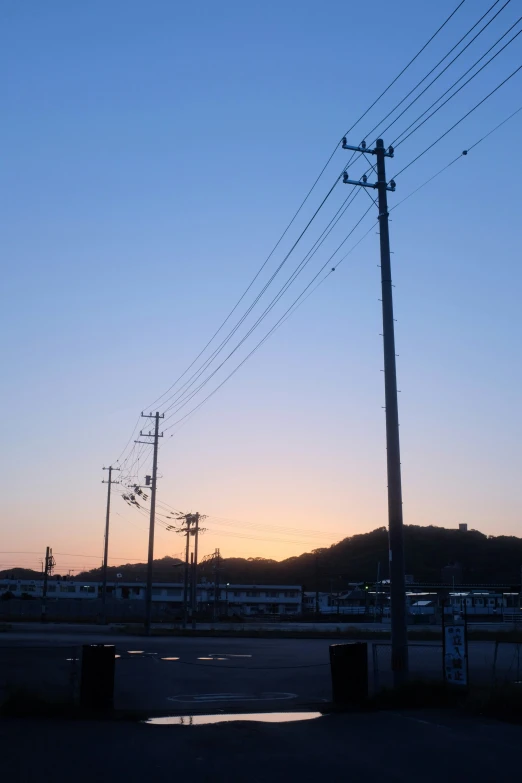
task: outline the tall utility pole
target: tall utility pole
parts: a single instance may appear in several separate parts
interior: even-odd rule
[[[157,480],[158,445],[159,439],[163,435],[159,433],[159,421],[164,415],[157,412],[154,414],[141,414],[143,418],[147,418],[154,419],[154,433],[150,432],[146,433],[140,432],[140,437],[146,437],[153,438],[153,441],[134,441],[137,443],[143,443],[149,445],[153,445],[153,463],[151,487],[151,497],[148,552],[146,597],[146,607],[145,626],[146,634],[150,636],[151,626],[152,604],[152,589],[153,569],[154,547],[155,515]]]
[[[393,157],[393,147],[385,149],[383,139],[377,139],[375,149],[367,149],[365,141],[358,147],[349,146],[343,138],[342,147],[357,153],[375,155],[377,166],[377,182],[369,183],[365,174],[359,181],[350,180],[346,171],[343,176],[343,183],[376,189],[378,194],[378,211],[380,246],[383,332],[387,458],[388,491],[389,545],[392,663],[395,687],[401,684],[408,678],[408,654],[406,616],[402,496],[399,427],[392,285],[387,196],[387,192],[396,190],[392,179],[388,185],[386,178],[385,157]]]
[[[112,481],[112,471],[114,470],[118,471],[121,469],[110,466],[107,468],[103,467],[103,470],[108,470],[108,480],[101,483],[107,483],[107,497],[106,518],[104,544],[104,554],[102,572],[102,623],[107,623],[106,610],[107,578],[108,553],[110,515],[111,493],[111,488],[112,484],[118,484],[121,482]]]

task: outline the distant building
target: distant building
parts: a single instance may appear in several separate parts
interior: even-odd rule
[[[255,616],[286,615],[300,614],[302,610],[302,589],[300,585],[264,585],[220,584],[217,599],[220,613],[227,615]],[[49,581],[47,591],[47,601],[70,600],[82,602],[102,598],[102,582],[80,582],[63,579]],[[107,583],[107,596],[112,601],[132,602],[145,600],[146,586],[144,582],[127,582],[119,580]],[[152,589],[152,602],[160,603],[174,611],[182,611],[184,591],[182,583],[154,583]],[[0,596],[9,592],[19,599],[23,595],[41,599],[43,592],[43,580],[13,580],[3,579],[0,584]],[[213,605],[216,600],[214,583],[208,582],[197,584],[197,608],[205,609]]]
[[[467,523],[460,523],[459,526],[459,531],[462,532],[467,532],[468,528]]]

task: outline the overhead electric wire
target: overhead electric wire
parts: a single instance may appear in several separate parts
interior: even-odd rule
[[[396,138],[392,143],[396,148],[403,143],[430,119],[489,65],[522,33],[522,29],[517,33],[478,70],[427,117],[408,133],[407,132],[419,120],[432,108],[463,78],[514,28],[522,20],[521,16],[490,48],[435,101],[404,130]]]
[[[378,127],[390,117],[426,80],[451,54],[468,36],[501,0],[496,0],[477,21],[441,59],[436,64],[380,121],[366,134],[366,139],[376,131]],[[379,132],[379,138],[412,106],[440,77],[494,20],[512,0],[506,0],[504,5],[456,56],[408,106],[393,121],[388,127]]]
[[[300,305],[303,295],[309,287],[310,283],[307,287],[286,311],[286,312],[272,328],[234,370],[215,390],[203,400],[190,412],[166,429],[169,430],[188,416],[193,414],[200,407],[225,383],[228,381],[247,360],[268,338]],[[473,111],[477,108],[522,68],[522,65],[508,77],[484,98],[469,112],[443,134],[428,148],[415,159],[417,159],[424,154],[442,138],[446,135]],[[505,119],[468,148],[467,153],[471,150],[522,110],[521,106]],[[418,190],[456,162],[463,155],[461,154],[418,188],[414,192]],[[370,232],[376,224],[374,223],[366,233],[337,264],[335,268],[337,268],[347,255],[352,252],[355,248]],[[393,207],[390,209],[393,209],[397,207],[413,194],[411,194]],[[330,273],[315,286],[316,289],[328,277]],[[399,174],[415,162],[415,160],[409,163]],[[319,272],[318,275],[326,265],[326,263]],[[313,283],[316,278],[311,281]],[[372,207],[370,206],[367,212]]]
[[[301,239],[333,191],[340,179],[340,174],[335,180],[333,184],[321,203],[312,216],[299,236],[262,289],[246,311],[226,337],[208,358],[204,361],[205,369],[210,365],[232,338],[248,316],[278,274]],[[163,405],[178,394],[182,390],[197,376],[198,369],[183,386],[164,401]]]
[[[177,405],[178,405],[178,410],[181,409],[182,405],[181,403],[184,403],[190,401],[195,395],[210,379],[217,371],[216,369],[198,388],[195,392],[193,392],[187,397],[186,393],[182,394],[184,388],[188,391],[205,371],[210,365],[215,357],[217,356],[220,351],[224,346],[231,338],[237,329],[241,324],[246,316],[250,313],[250,309],[245,316],[243,318],[236,326],[228,336],[227,338],[206,361],[202,367],[196,373],[192,375],[190,379],[179,389],[166,401],[168,401],[174,397],[176,397],[176,398],[172,404],[165,409],[165,412],[169,410],[170,410]],[[456,57],[451,62],[436,78],[440,78],[439,77],[457,58],[461,54],[466,50],[471,43],[475,40],[498,15],[508,4],[511,0],[507,0],[507,1],[502,7],[487,23],[477,34]],[[281,293],[276,299],[265,311],[262,316],[256,323],[253,328],[257,328],[256,327],[263,319],[266,315],[271,310],[274,305],[278,300],[282,294],[287,289],[285,288],[284,288]],[[480,19],[472,27],[466,34],[464,38],[474,29],[493,7],[498,4],[499,0],[496,0],[496,1]],[[225,360],[226,362],[230,356],[236,351],[239,346],[235,346],[237,347],[231,352]],[[244,339],[238,344],[241,345],[242,343],[247,338],[242,338]],[[259,297],[255,301],[253,306],[252,307],[256,304],[259,299]],[[248,334],[247,336],[252,333],[253,329],[251,329]],[[266,290],[266,286],[261,293],[262,296],[262,294]],[[435,80],[433,80],[429,86],[428,84],[428,87],[432,85]],[[223,367],[223,362],[217,369],[219,370],[222,365]],[[451,52],[452,51],[457,47],[453,47],[453,49],[449,51]],[[368,196],[371,200],[371,197],[369,193]],[[402,116],[403,112],[398,116]],[[483,59],[484,54],[480,59]],[[462,42],[463,38],[460,39]],[[398,118],[396,118],[395,122]],[[489,64],[488,62],[486,65]],[[422,91],[425,92],[426,90]],[[498,54],[501,52],[497,53]],[[447,54],[446,57],[448,56]],[[431,70],[430,73],[432,72]],[[462,78],[464,77],[459,77]],[[416,96],[419,97],[421,96]],[[410,106],[412,105],[411,103]],[[269,283],[271,282],[270,280]],[[188,385],[188,390],[187,388]]]
[[[379,133],[380,138],[415,104],[438,80],[458,59],[488,27],[500,13],[504,10],[511,0],[508,0],[497,12],[462,49],[407,106]],[[476,66],[480,63],[495,46],[520,22],[520,18],[486,50],[448,89],[427,109],[419,116],[421,117],[444,96]]]
[[[468,156],[466,155],[479,144],[514,117],[514,116],[522,111],[522,106],[521,106],[499,123],[492,129],[447,164],[442,168],[426,180],[390,209],[390,212],[398,207],[410,198],[445,171],[453,165],[464,156]]]
[[[164,398],[179,382],[194,365],[212,343],[241,303],[261,273],[309,198],[336,152],[338,147],[337,142],[333,151],[299,207],[267,258],[230,312],[204,347],[193,361],[170,387],[147,407],[151,407]],[[450,21],[466,0],[461,0],[456,7],[405,66],[372,103],[349,128],[346,133],[350,133],[356,126],[394,85]],[[129,439],[130,442],[136,429],[139,419]],[[129,443],[121,453],[123,454]],[[350,163],[354,156],[351,156]]]
[[[221,325],[195,359],[184,372],[169,388],[169,389],[153,401],[147,408],[152,407],[171,391],[193,366],[196,362],[203,354],[230,318],[246,295],[266,265],[311,194],[315,187],[338,148],[337,143],[333,152],[288,225],[271,252],[252,280],[247,288]],[[448,23],[458,10],[464,4],[465,0],[461,0],[452,12],[432,35],[428,40],[408,63],[380,94],[375,100],[360,116],[347,131],[348,134],[368,113],[399,79],[434,39]]]
[[[193,381],[198,379],[201,375],[208,367],[220,352],[222,349],[229,341],[251,311],[268,286],[272,281],[278,272],[282,265],[279,267],[258,296],[254,302],[247,311],[247,312],[237,324],[235,328],[231,331],[227,337],[215,351],[212,355],[205,360],[204,365],[197,371],[191,377],[185,384],[166,400],[162,404],[162,406],[169,401],[174,397],[179,397],[180,394],[188,385],[189,389]],[[461,2],[457,7],[452,13],[431,37],[428,41],[415,56],[403,69],[398,75],[390,84],[386,89],[374,102],[367,111],[363,113],[359,119],[351,127],[347,132],[348,134],[355,126],[368,112],[388,90],[400,77],[421,53],[443,28],[456,12],[462,4]],[[169,388],[168,392],[169,391],[176,386],[178,382],[182,376]],[[320,210],[324,203],[324,202],[328,196],[331,192],[331,189],[328,195],[323,201],[319,208]],[[164,394],[159,398],[155,401],[156,403],[160,399],[166,395]],[[169,410],[174,406],[172,405],[165,410]],[[294,249],[295,245],[291,248],[290,253]],[[494,5],[501,0],[497,0],[493,5]],[[306,230],[310,224],[310,222],[305,229]],[[282,263],[286,261],[287,256]],[[314,215],[314,218],[317,213],[317,211]],[[188,398],[191,399],[193,395]],[[191,366],[195,363],[196,359]],[[301,238],[301,235],[297,241]],[[511,0],[506,0],[509,2]],[[345,165],[345,170],[347,167]],[[337,144],[336,147],[337,150]]]
[[[261,346],[275,330],[279,324],[287,314],[292,307],[303,297],[306,292],[313,284],[324,269],[331,261],[334,256],[355,230],[373,206],[371,204],[363,215],[343,241],[334,252],[327,260],[301,293],[290,306],[271,329],[230,374],[206,397],[192,410],[197,410],[221,388],[240,368]],[[191,413],[184,416],[169,427],[165,428],[165,433]],[[167,420],[173,417],[171,415]]]
[[[392,87],[406,71],[417,59],[420,55],[448,23],[464,3],[466,0],[462,0],[442,24],[421,48],[417,53],[374,101],[352,125],[346,132],[344,136],[348,135]],[[330,160],[334,153],[333,153],[329,160]]]
[[[448,129],[397,173],[394,175],[393,179],[395,179],[415,163],[462,122],[502,87],[522,69],[522,65],[520,65],[508,76],[474,106]]]
[[[360,192],[354,188],[354,192],[345,201],[343,205],[344,209],[341,207],[322,234],[311,249],[305,256],[255,322],[233,349],[217,367],[207,377],[198,387],[195,391],[191,392],[187,398],[187,393],[192,385],[197,381],[197,377],[181,397],[176,400],[163,411],[166,413],[174,407],[179,406],[178,410],[198,393],[241,346],[262,322],[305,268],[339,221],[358,194]],[[199,377],[203,374],[204,369],[200,372]]]

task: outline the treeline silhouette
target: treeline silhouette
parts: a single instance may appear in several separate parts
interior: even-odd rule
[[[369,533],[351,536],[334,545],[280,561],[262,558],[221,558],[219,573],[219,583],[268,584],[290,584],[303,585],[305,589],[338,590],[347,586],[349,582],[376,581],[379,564],[381,579],[388,579],[388,540],[386,528],[382,527]],[[514,536],[487,536],[475,530],[463,531],[432,526],[426,527],[408,525],[404,530],[406,572],[419,582],[442,582],[442,568],[452,564],[459,564],[463,581],[467,583],[497,583],[520,584],[522,563],[522,539]],[[178,558],[165,557],[154,561],[154,581],[183,582],[183,569]],[[146,581],[146,564],[138,563],[108,567],[108,581],[116,581],[119,573],[122,581]],[[41,579],[41,572],[24,569],[10,569],[0,573],[0,577],[15,574],[17,579]],[[214,582],[214,563],[208,560],[200,564],[198,577]],[[74,580],[100,581],[102,577],[101,567],[75,575]]]

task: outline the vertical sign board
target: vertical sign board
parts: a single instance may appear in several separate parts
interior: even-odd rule
[[[458,685],[468,685],[468,679],[466,626],[463,624],[450,624],[444,627],[444,677],[446,682]]]

